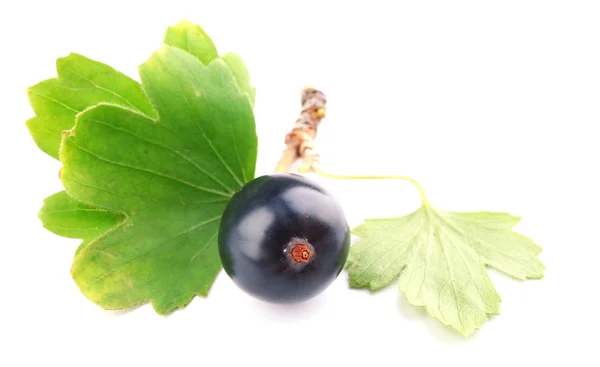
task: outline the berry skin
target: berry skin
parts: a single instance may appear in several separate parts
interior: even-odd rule
[[[259,177],[248,183],[233,195],[223,214],[219,231],[219,251],[223,268],[236,285],[252,296],[265,301],[277,303],[288,303],[299,302],[312,298],[326,289],[342,271],[348,255],[350,243],[350,232],[342,208],[334,197],[318,184],[301,175],[285,173],[277,173]]]

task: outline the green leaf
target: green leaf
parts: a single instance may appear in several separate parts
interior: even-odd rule
[[[213,42],[199,25],[193,24],[188,21],[184,20],[168,28],[164,40],[165,44],[179,48],[197,57],[204,65],[219,57],[215,46]],[[256,90],[250,83],[250,77],[247,69],[240,56],[234,53],[229,52],[222,57],[225,62],[233,74],[239,87],[249,98],[252,105],[254,105]]]
[[[139,83],[106,65],[77,54],[73,54],[57,60],[57,68],[58,78],[46,80],[28,89],[31,104],[38,116],[27,121],[27,127],[40,149],[57,159],[62,132],[71,129],[75,123],[76,114],[102,102],[118,104],[138,111],[149,116],[156,117],[156,113]],[[205,64],[218,57],[214,44],[199,26],[183,21],[172,27],[168,27],[164,42],[180,48],[196,56]],[[68,237],[85,239],[78,250],[93,238],[91,231],[79,233],[61,231],[55,229],[76,227],[81,224],[70,215],[48,216],[40,216],[45,227],[54,233]],[[223,59],[228,65],[236,78],[241,89],[250,94],[253,103],[255,89],[250,86],[249,75],[241,59],[236,54],[226,54]],[[56,195],[47,199],[50,203],[67,207],[76,203],[69,195]],[[98,228],[111,228],[114,224],[113,218],[118,214],[105,215],[105,223],[94,223]],[[87,208],[89,213],[96,209],[79,202],[80,212]],[[95,216],[95,221],[101,221],[102,216]]]
[[[90,108],[78,116],[75,127],[63,137],[60,154],[63,165],[61,179],[70,195],[76,199],[127,216],[122,223],[94,240],[76,256],[71,273],[79,288],[88,298],[106,309],[122,309],[151,301],[156,312],[164,314],[185,305],[196,295],[205,296],[221,267],[217,247],[217,232],[222,212],[233,193],[254,177],[257,143],[253,112],[247,96],[241,93],[231,72],[223,60],[215,58],[207,67],[191,54],[164,44],[140,69],[142,84],[160,117],[155,119],[131,109],[103,104]]]
[[[505,213],[485,212],[474,212],[464,213],[440,211],[425,203],[420,209],[406,216],[386,219],[369,219],[352,231],[361,238],[351,249],[347,265],[351,287],[375,290],[383,288],[400,277],[399,288],[413,305],[426,307],[428,313],[466,336],[482,326],[486,320],[486,316],[498,314],[501,299],[487,275],[486,264],[518,279],[543,278],[544,266],[537,256],[542,249],[530,239],[511,230],[520,218]]]
[[[77,249],[76,254],[89,243],[89,241],[105,232],[120,223],[125,217],[104,209],[96,208],[87,205],[70,197],[65,191],[61,191],[46,198],[39,214],[45,228],[58,235],[69,238],[83,239],[82,243]]]
[[[44,81],[31,87],[27,91],[30,103],[37,115],[27,121],[26,125],[35,142],[42,151],[57,159],[62,132],[73,127],[76,115],[87,108],[100,102],[119,104],[149,116],[154,116],[154,110],[138,83],[134,80],[106,65],[77,54],[73,53],[68,56],[57,60],[56,65],[58,77]]]

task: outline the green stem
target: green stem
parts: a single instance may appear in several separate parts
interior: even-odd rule
[[[386,175],[342,175],[329,173],[321,171],[318,171],[317,174],[323,177],[336,179],[351,180],[369,180],[392,179],[401,180],[411,182],[419,191],[421,199],[423,206],[428,206],[428,201],[424,191],[421,185],[415,180],[411,178],[406,176]]]

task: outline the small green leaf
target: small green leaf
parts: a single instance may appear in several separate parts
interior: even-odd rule
[[[118,226],[93,241],[76,256],[71,273],[81,291],[90,299],[106,309],[122,309],[151,301],[157,313],[164,314],[185,305],[196,295],[205,296],[221,267],[217,247],[217,235],[220,217],[229,199],[236,190],[253,178],[257,151],[257,139],[252,108],[246,95],[241,93],[231,72],[222,59],[215,59],[207,67],[193,56],[179,49],[165,45],[140,67],[141,82],[160,118],[154,119],[137,111],[119,106],[101,104],[78,115],[75,128],[63,137],[60,157],[63,164],[62,181],[69,193],[78,200],[125,215],[126,219]]]
[[[77,249],[76,254],[89,243],[89,241],[102,234],[122,221],[125,217],[104,209],[96,208],[87,205],[70,197],[64,190],[48,197],[44,200],[44,204],[39,213],[39,216],[45,228],[58,235],[69,238],[82,239],[82,243]]]
[[[505,213],[483,212],[463,213],[445,212],[424,204],[420,209],[406,216],[386,219],[369,219],[352,231],[361,238],[351,249],[348,261],[349,280],[352,287],[379,290],[399,278],[399,288],[413,305],[426,307],[428,313],[466,336],[482,326],[486,320],[486,315],[498,315],[500,298],[487,274],[486,265],[494,267],[518,279],[543,278],[544,266],[537,256],[542,249],[530,239],[511,230],[520,219]]]
[[[57,159],[62,132],[73,127],[76,115],[91,106],[103,102],[122,105],[149,116],[154,116],[154,110],[138,83],[134,80],[106,65],[77,54],[73,53],[68,56],[57,60],[56,64],[58,77],[44,81],[31,87],[27,90],[30,103],[37,115],[28,120],[26,124],[35,142],[42,151]]]

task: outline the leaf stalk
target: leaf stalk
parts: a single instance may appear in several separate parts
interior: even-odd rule
[[[423,188],[415,179],[406,176],[390,175],[343,175],[330,173],[321,171],[316,171],[317,174],[323,177],[336,179],[349,180],[374,180],[391,179],[407,181],[412,183],[418,190],[420,194],[421,199],[423,206],[428,207],[429,203]]]

